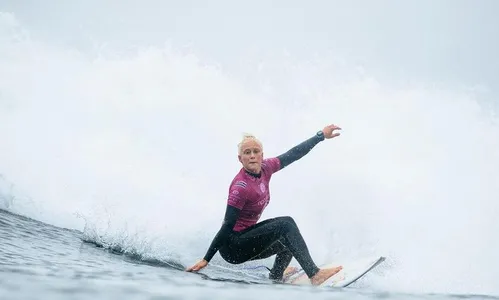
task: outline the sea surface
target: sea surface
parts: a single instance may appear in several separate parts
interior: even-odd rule
[[[0,248],[0,299],[7,299],[196,299],[301,299],[305,298],[324,299],[499,299],[495,297],[483,295],[464,295],[414,294],[394,293],[368,287],[360,288],[353,286],[346,288],[308,287],[300,287],[271,283],[258,273],[215,270],[195,274],[182,271],[184,266],[174,262],[143,259],[139,256],[121,253],[118,249],[106,249],[94,243],[86,241],[82,232],[55,227],[41,222],[0,210],[0,238],[2,242]]]

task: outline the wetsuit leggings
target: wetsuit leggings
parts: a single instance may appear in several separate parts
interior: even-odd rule
[[[314,275],[320,270],[313,261],[311,257],[307,246],[294,220],[290,217],[278,217],[260,222],[240,232],[233,232],[230,236],[228,243],[223,246],[220,250],[221,256],[227,261],[234,264],[238,264],[248,261],[267,258],[276,254],[275,262],[268,278],[276,280],[281,280],[284,272],[294,256],[310,279]]]

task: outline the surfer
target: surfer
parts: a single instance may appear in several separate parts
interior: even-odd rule
[[[276,254],[275,261],[269,275],[271,280],[281,281],[293,257],[296,259],[309,278],[313,285],[319,285],[341,270],[342,266],[322,269],[318,268],[311,257],[307,246],[293,218],[286,216],[273,218],[257,223],[263,211],[270,201],[269,184],[272,175],[306,155],[314,147],[320,142],[339,136],[341,128],[335,125],[328,125],[322,130],[317,132],[314,136],[276,157],[264,159],[262,143],[253,135],[245,135],[238,146],[238,158],[242,165],[241,169],[230,184],[228,198],[224,220],[220,229],[214,238],[204,257],[194,265],[185,270],[189,272],[198,271],[206,266],[218,250],[223,259],[232,264],[238,264],[248,261],[267,258]]]

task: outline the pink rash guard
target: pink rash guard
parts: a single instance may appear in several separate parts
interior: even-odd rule
[[[268,204],[270,200],[269,183],[272,175],[281,169],[280,160],[277,157],[266,159],[262,162],[261,177],[256,177],[249,174],[242,168],[232,181],[229,188],[228,205],[235,207],[241,210],[240,215],[233,229],[235,231],[240,231],[257,223],[263,211]]]

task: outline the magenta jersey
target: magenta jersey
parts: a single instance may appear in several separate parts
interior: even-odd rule
[[[240,231],[252,225],[256,224],[265,208],[269,203],[270,199],[269,184],[272,174],[280,170],[280,160],[276,157],[263,160],[261,175],[259,178],[249,174],[242,168],[232,181],[229,189],[228,204],[241,210],[239,217],[233,229],[235,231]]]

